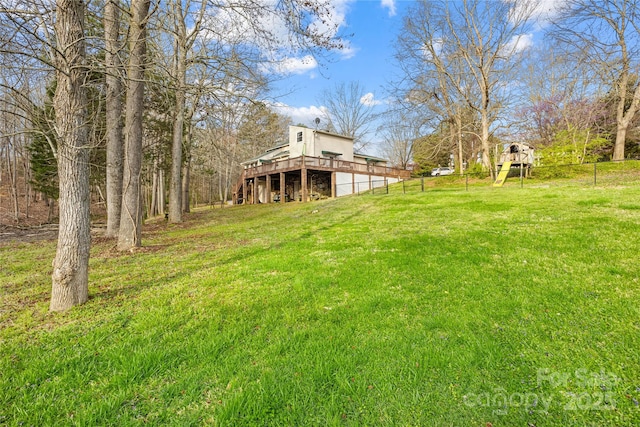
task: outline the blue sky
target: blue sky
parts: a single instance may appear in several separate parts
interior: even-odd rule
[[[397,63],[394,57],[396,40],[403,23],[403,17],[414,2],[409,0],[331,0],[335,11],[333,22],[339,25],[339,33],[352,36],[347,38],[347,46],[343,51],[333,53],[332,59],[318,63],[314,59],[303,61],[299,58],[291,60],[283,69],[285,77],[275,85],[276,106],[278,111],[291,117],[294,124],[300,123],[313,127],[316,116],[322,118],[320,96],[325,89],[332,89],[336,84],[357,81],[368,94],[367,100],[376,104],[376,109],[380,112],[385,108],[388,84],[398,74]],[[529,33],[520,35],[512,42],[517,43],[519,49],[527,49],[536,43],[548,21],[566,0],[536,0],[533,18],[536,22]],[[374,145],[370,148],[374,151],[379,148],[380,138],[373,131],[367,139]]]
[[[385,93],[384,85],[393,77],[395,64],[393,46],[402,22],[403,11],[410,5],[411,1],[373,0],[359,0],[355,1],[343,1],[339,6],[341,23],[340,32],[352,36],[347,38],[348,48],[341,52],[334,53],[329,60],[319,59],[319,64],[312,61],[304,61],[290,64],[289,75],[275,85],[275,93],[280,112],[290,115],[295,123],[301,123],[312,126],[314,118],[321,114],[319,98],[323,90],[333,88],[337,83],[356,81],[369,93],[374,96],[368,100],[376,103],[384,101]]]

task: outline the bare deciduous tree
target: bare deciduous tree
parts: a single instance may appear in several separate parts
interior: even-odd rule
[[[125,127],[125,143],[123,169],[123,196],[121,217],[117,246],[119,250],[128,250],[141,246],[141,233],[143,210],[141,191],[141,177],[143,126],[144,98],[146,54],[146,28],[149,17],[150,0],[133,0],[131,6],[131,13],[129,33],[129,62],[127,68],[127,81]]]
[[[326,112],[325,116],[326,120],[334,126],[337,133],[354,138],[354,146],[356,150],[363,150],[368,144],[366,138],[370,130],[370,126],[378,116],[374,109],[376,102],[371,93],[367,93],[364,87],[358,82],[353,81],[348,83],[338,83],[331,89],[323,91],[320,97],[321,104],[326,108]]]
[[[122,202],[123,156],[122,92],[120,51],[122,47],[120,40],[120,4],[118,0],[107,0],[104,7],[105,57],[106,89],[106,182],[107,216],[107,227],[105,235],[109,237],[117,237],[119,228]]]
[[[188,146],[190,142],[185,140],[185,128],[189,136],[187,119],[193,117],[193,111],[187,112],[186,103],[188,94],[201,89],[204,81],[208,83],[208,93],[214,97],[223,96],[224,92],[241,87],[244,94],[248,92],[255,96],[255,92],[246,88],[259,88],[265,85],[264,72],[270,69],[269,65],[284,60],[287,54],[303,51],[318,52],[342,47],[342,41],[336,36],[337,28],[330,18],[334,10],[330,0],[318,0],[313,2],[294,0],[278,2],[274,5],[260,0],[249,0],[239,4],[213,3],[202,0],[171,0],[167,13],[168,31],[172,37],[172,64],[168,66],[175,90],[175,101],[170,192],[169,197],[169,222],[181,222],[182,205],[181,200],[183,163],[185,159],[183,146]],[[207,76],[199,75],[201,81],[189,80],[190,71],[204,65],[211,68]],[[225,75],[240,83],[230,87],[225,86]],[[195,98],[191,106],[198,104]]]
[[[518,61],[518,53],[522,47],[521,42],[532,15],[534,2],[513,2],[469,0],[454,3],[446,1],[422,1],[406,16],[400,54],[406,54],[407,61],[424,62],[427,73],[411,76],[411,80],[420,82],[420,91],[431,86],[431,97],[435,98],[451,121],[456,117],[455,111],[461,111],[456,100],[461,99],[480,116],[481,127],[482,163],[486,169],[491,170],[490,153],[490,137],[496,125],[496,120],[501,110],[507,105],[505,93]]]
[[[195,61],[192,49],[198,37],[201,37],[201,31],[208,4],[206,1],[194,2],[187,0],[183,7],[183,0],[172,0],[168,4],[169,8],[168,15],[172,23],[170,31],[173,37],[173,63],[171,70],[175,94],[174,120],[173,125],[171,171],[169,194],[169,222],[177,223],[182,221],[183,204],[182,199],[183,187],[182,182],[183,154],[187,91],[187,70]]]
[[[567,48],[565,53],[574,60],[576,65],[585,65],[588,72],[583,75],[592,80],[594,75],[599,77],[600,81],[613,85],[616,107],[616,135],[613,156],[614,160],[623,160],[627,133],[640,105],[640,84],[631,87],[630,82],[637,77],[640,64],[640,2],[636,0],[567,0],[565,6],[562,10],[561,18],[557,21],[554,36]]]
[[[385,125],[380,131],[383,137],[383,144],[382,149],[384,154],[391,162],[396,167],[404,169],[411,163],[413,156],[413,146],[416,139],[420,137],[419,120],[414,117],[409,117],[405,111],[395,111],[388,114],[384,119]]]
[[[88,267],[90,244],[89,179],[89,154],[87,120],[87,98],[84,86],[87,74],[85,46],[84,21],[85,8],[83,0],[57,0],[56,5],[55,36],[56,34],[55,59],[57,85],[54,100],[54,107],[56,114],[55,128],[58,139],[58,168],[60,187],[59,207],[60,217],[57,251],[53,262],[52,287],[50,310],[59,311],[68,309],[75,305],[85,303],[88,298]]]
[[[443,35],[449,31],[446,19],[437,20],[430,17],[437,12],[428,5],[414,9],[410,19],[405,22],[405,31],[399,36],[397,57],[404,74],[404,80],[408,92],[403,102],[407,111],[424,110],[425,117],[420,125],[430,124],[434,128],[441,128],[444,123],[449,132],[433,132],[434,138],[420,138],[421,158],[434,158],[442,157],[442,150],[450,151],[457,145],[455,166],[463,175],[463,126],[469,124],[463,123],[465,111],[469,102],[477,93],[473,88],[467,68],[456,49],[443,45]],[[430,144],[432,149],[425,150]],[[422,47],[417,50],[415,46]],[[425,152],[431,154],[425,156]]]
[[[561,52],[556,53],[547,44],[531,50],[523,68],[527,77],[524,81],[528,97],[526,104],[521,108],[518,114],[521,118],[522,138],[539,149],[554,144],[557,135],[562,132],[574,141],[576,133],[600,137],[609,134],[612,124],[615,129],[615,116],[610,116],[605,98],[602,94],[606,87],[603,83],[584,78],[584,68],[577,66],[575,62]]]

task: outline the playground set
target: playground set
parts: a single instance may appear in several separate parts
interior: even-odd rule
[[[520,176],[529,176],[534,162],[534,149],[527,145],[519,143],[513,143],[506,147],[497,159],[497,165],[498,175],[496,180],[493,185],[495,187],[501,187],[506,180],[510,171],[515,170],[519,170]]]

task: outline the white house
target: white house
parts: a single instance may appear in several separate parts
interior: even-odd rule
[[[389,167],[386,160],[370,155],[355,153],[353,147],[353,138],[324,131],[315,130],[298,126],[289,126],[289,141],[275,145],[259,156],[241,163],[245,169],[234,193],[234,203],[269,203],[273,201],[305,201],[328,197],[336,197],[368,190],[408,178],[411,174],[407,170]]]

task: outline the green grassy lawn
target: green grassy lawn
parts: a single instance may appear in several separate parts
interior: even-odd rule
[[[145,231],[144,248],[130,255],[115,252],[114,243],[97,238],[92,249],[90,302],[61,315],[48,313],[49,277],[55,242],[0,246],[0,425],[350,425],[504,426],[595,425],[631,426],[640,424],[640,268],[637,261],[640,236],[640,185],[624,186],[510,186],[496,190],[485,185],[469,191],[444,186],[405,194],[396,185],[389,194],[366,195],[302,204],[245,206],[195,212],[183,226],[151,225]]]
[[[601,186],[636,185],[640,180],[640,160],[627,160],[619,162],[600,162],[596,164],[571,165],[548,167],[533,167],[530,178],[525,176],[527,172],[523,171],[523,180],[520,179],[520,172],[518,168],[514,168],[509,172],[508,179],[504,182],[504,187],[539,187],[564,186],[568,185],[575,186],[593,186],[594,182]],[[466,189],[483,188],[492,185],[493,181],[490,177],[462,176],[456,174],[448,176],[416,178],[406,181],[404,185],[393,185],[389,187],[389,194],[408,193],[440,188],[455,189]],[[375,188],[372,193],[386,193],[386,188]],[[361,183],[361,188],[367,187],[367,183]]]

